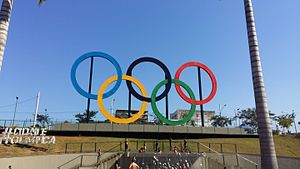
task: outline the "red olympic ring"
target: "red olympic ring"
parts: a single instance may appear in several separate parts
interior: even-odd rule
[[[184,64],[176,71],[175,78],[177,80],[179,80],[180,75],[183,70],[188,67],[194,66],[199,67],[205,70],[208,74],[212,82],[212,89],[209,96],[206,99],[202,100],[194,100],[186,96],[183,92],[180,86],[181,85],[175,84],[175,86],[177,91],[181,98],[185,100],[187,102],[192,104],[201,105],[206,103],[210,101],[215,96],[217,88],[217,82],[215,77],[212,71],[205,65],[201,63],[197,62],[188,62]]]

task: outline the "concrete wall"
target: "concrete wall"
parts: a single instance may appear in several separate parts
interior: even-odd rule
[[[279,166],[279,169],[296,169],[300,168],[300,157],[277,157]],[[252,161],[257,163],[259,167],[257,168],[260,169],[261,169],[260,164],[261,166],[260,161],[260,156],[254,155],[241,155]],[[242,163],[245,163],[245,160],[238,160]],[[239,159],[241,159],[240,157]]]
[[[36,156],[20,157],[4,158],[0,158],[0,168],[3,169],[8,169],[8,166],[11,165],[13,169],[57,169],[57,167],[77,157],[81,155],[82,154],[64,154],[62,155],[50,155]],[[88,165],[96,163],[97,158],[96,157],[96,153],[89,153],[83,155],[92,155],[90,156],[83,156],[83,161],[84,161],[83,165]],[[80,164],[81,159],[77,158],[77,159],[73,161],[67,165],[60,169],[68,169],[77,165]],[[115,153],[106,153],[104,154],[103,154],[102,158],[105,158]]]
[[[254,164],[248,161],[249,160],[259,165],[257,169],[261,169],[260,156],[256,155],[242,154],[239,155],[241,156],[236,156],[235,154],[227,153],[224,154],[224,159],[222,155],[217,155],[213,153],[207,153],[207,156],[221,164],[223,164],[223,163],[227,166],[236,166],[238,163],[240,167],[245,168],[251,168],[256,169]],[[296,158],[297,157],[277,157],[279,166],[279,169],[296,169],[300,168],[300,157]],[[245,157],[246,159],[242,158]]]
[[[193,133],[198,134],[202,133],[211,134],[234,134],[241,135],[246,134],[244,130],[245,129],[235,128],[225,128],[203,127],[180,126],[156,125],[151,125],[129,124],[119,124],[97,123],[92,123],[88,124],[84,123],[63,123],[59,124],[55,124],[51,129],[51,130],[56,131],[96,131],[117,132],[145,132],[145,133],[149,132],[170,133]]]

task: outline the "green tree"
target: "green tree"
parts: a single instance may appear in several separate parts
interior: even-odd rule
[[[235,118],[237,118],[241,119],[242,123],[241,123],[240,127],[245,128],[246,132],[251,133],[256,133],[258,128],[257,116],[256,109],[254,108],[246,108],[248,109],[240,110]],[[274,117],[274,114],[270,112],[269,113],[269,117]]]
[[[161,125],[164,123],[158,118],[157,117],[153,112],[150,112],[149,111],[148,116],[153,118],[153,123],[157,125]]]
[[[191,125],[195,127],[196,125],[196,121],[192,119],[187,122],[191,124]]]
[[[44,114],[37,114],[37,122],[43,127],[47,127],[48,126],[50,122],[50,118],[48,114],[42,115]]]
[[[238,113],[237,118],[241,119],[242,123],[241,123],[240,127],[245,128],[245,130],[249,133],[256,133],[257,131],[258,125],[257,121],[257,117],[255,108],[246,108],[248,109],[240,110]]]
[[[80,123],[87,122],[87,109],[85,112],[76,114],[75,116],[76,120]],[[88,122],[94,122],[94,120],[93,120],[98,112],[99,111],[89,111],[89,117]]]
[[[294,123],[295,117],[295,113],[290,113],[292,114],[287,113],[282,115],[276,116],[275,115],[275,119],[278,123],[278,124],[282,129],[282,133],[285,133],[285,129],[289,130],[289,129],[292,125]]]
[[[215,127],[228,127],[226,126],[231,125],[232,121],[232,119],[228,117],[219,115],[214,115],[211,119],[212,123],[210,124]]]
[[[4,52],[6,44],[8,31],[10,21],[11,13],[13,5],[13,1],[15,0],[3,0],[2,2],[0,14],[0,50],[0,71],[1,71],[3,56],[4,56]],[[38,4],[41,5],[46,1],[44,0],[38,0]]]

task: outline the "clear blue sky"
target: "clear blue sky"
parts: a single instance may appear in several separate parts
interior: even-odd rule
[[[197,61],[206,64],[216,75],[218,83],[218,90],[214,100],[203,106],[205,109],[218,111],[218,105],[228,105],[222,110],[225,115],[233,116],[234,109],[254,107],[254,97],[253,92],[243,4],[243,0],[192,0],[188,1],[170,0],[147,0],[106,1],[92,0],[86,1],[48,0],[40,9],[34,0],[18,0],[14,3],[2,70],[0,74],[0,119],[11,119],[14,106],[3,106],[13,104],[17,95],[22,100],[33,97],[41,90],[40,112],[47,108],[50,116],[56,119],[74,119],[74,114],[83,111],[86,107],[86,100],[74,90],[70,80],[70,70],[75,59],[86,52],[95,51],[101,51],[112,55],[121,65],[124,75],[131,62],[142,56],[151,56],[159,59],[167,65],[173,76],[179,66],[188,61]],[[282,1],[266,0],[262,1],[253,0],[267,95],[270,110],[276,113],[296,111],[300,121],[300,106],[299,102],[300,94],[300,59],[299,55],[300,43],[300,13],[299,9],[300,1],[296,0]],[[156,65],[144,63],[134,68],[134,76],[142,82],[146,88],[149,95],[156,84],[163,79],[163,72]],[[115,74],[114,68],[106,61],[97,58],[95,65],[93,84],[93,92],[96,93],[103,82],[109,77]],[[116,99],[116,108],[126,108],[128,90],[124,82],[115,95],[105,101],[106,106],[109,110],[112,97]],[[31,118],[34,111],[35,100],[31,100],[18,106],[16,119]],[[198,93],[197,86],[196,69],[189,68],[182,73],[182,80],[190,85],[194,93]],[[180,99],[173,87],[170,92],[170,112],[183,108],[189,108],[189,104]],[[79,68],[77,76],[83,88],[87,88],[89,71],[88,62],[84,62]],[[207,75],[204,79],[204,92],[206,97],[211,87]],[[133,99],[133,108],[139,108],[141,103]],[[92,110],[98,110],[97,101],[92,101]],[[157,103],[163,113],[164,102]],[[103,119],[103,115],[98,115],[97,119]],[[147,110],[152,111],[149,104]]]

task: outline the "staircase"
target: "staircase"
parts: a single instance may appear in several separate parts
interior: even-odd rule
[[[115,162],[120,159],[123,155],[125,153],[119,152],[117,153],[116,153],[102,160],[100,160],[100,162],[90,165],[84,166],[82,166],[78,169],[108,169],[114,166]]]
[[[114,165],[115,161],[119,159],[122,155],[124,153],[120,152],[116,152],[118,153],[106,153],[102,154],[103,160],[102,160],[99,162],[97,162],[97,155],[93,155],[87,154],[80,155],[73,159],[57,167],[59,169],[107,169]]]
[[[172,146],[170,144],[170,150],[165,151],[160,153],[154,152],[143,152],[139,153],[135,152],[126,152],[128,153],[121,152],[113,153],[109,151],[101,155],[102,159],[100,162],[97,162],[97,154],[89,155],[81,155],[73,159],[58,167],[58,169],[114,169],[116,162],[123,168],[128,168],[133,158],[140,167],[140,169],[151,169],[155,168],[168,169],[180,169],[184,165],[190,169],[213,169],[217,168],[236,169],[258,169],[258,165],[255,163],[237,153],[226,153],[222,152],[222,144],[221,147],[221,153],[216,151],[209,146],[204,145],[203,143],[197,142],[197,147],[198,153],[188,153],[191,151],[187,151],[191,147],[186,147],[186,149],[179,149],[185,152],[174,152],[170,151]],[[200,147],[205,150],[200,152]],[[162,144],[162,149],[164,146]]]

